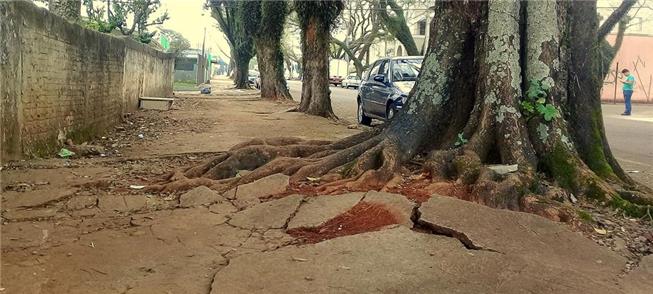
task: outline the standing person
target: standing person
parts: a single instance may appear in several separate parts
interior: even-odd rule
[[[625,111],[622,115],[631,115],[631,99],[633,92],[635,81],[635,76],[631,75],[628,69],[623,69],[621,73],[625,75],[625,79],[621,80],[622,84],[623,93],[624,95]]]

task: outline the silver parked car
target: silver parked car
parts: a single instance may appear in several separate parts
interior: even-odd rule
[[[360,85],[361,80],[358,76],[354,75],[349,75],[351,76],[347,76],[343,81],[342,80],[341,87],[346,88],[351,88],[349,87],[358,88]]]

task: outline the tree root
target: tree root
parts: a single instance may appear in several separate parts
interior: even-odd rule
[[[561,184],[558,178],[551,178],[552,182],[535,173],[529,166],[520,166],[517,171],[500,174],[489,168],[487,163],[471,148],[460,147],[446,150],[436,150],[427,155],[420,171],[425,177],[406,176],[411,173],[399,157],[401,153],[397,144],[377,130],[365,132],[334,142],[283,137],[251,140],[241,144],[200,164],[170,174],[162,182],[148,187],[149,191],[178,192],[204,185],[219,192],[225,192],[239,185],[250,183],[267,176],[279,173],[290,176],[291,187],[301,193],[314,194],[329,194],[375,190],[414,193],[428,197],[438,192],[492,207],[531,212],[554,220],[567,221],[575,219],[575,210],[569,204],[570,192],[614,204],[613,206],[634,211],[638,208],[618,195],[615,189],[584,166],[576,166],[569,174],[570,178]],[[583,190],[575,189],[583,186]],[[564,186],[573,183],[571,187]]]
[[[380,130],[365,132],[334,142],[282,137],[251,140],[235,146],[228,152],[214,157],[200,164],[174,173],[165,178],[163,182],[149,186],[147,190],[154,191],[169,192],[186,190],[202,185],[209,186],[213,189],[222,192],[230,189],[235,186],[249,183],[273,174],[280,173],[290,176],[290,182],[294,184],[306,181],[310,178],[319,178],[324,176],[330,182],[324,189],[340,184],[341,188],[359,190],[366,188],[382,186],[395,177],[395,173],[401,166],[396,157],[397,149],[379,134]],[[338,174],[347,173],[349,178],[340,182]],[[242,176],[238,173],[243,170],[252,171]],[[353,166],[347,171],[346,166]]]

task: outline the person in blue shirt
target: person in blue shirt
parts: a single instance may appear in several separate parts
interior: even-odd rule
[[[621,81],[623,85],[622,86],[624,97],[625,108],[625,112],[621,114],[624,115],[631,115],[631,99],[633,92],[635,81],[635,77],[631,74],[630,73],[628,69],[624,69],[623,68],[622,73],[626,77]]]

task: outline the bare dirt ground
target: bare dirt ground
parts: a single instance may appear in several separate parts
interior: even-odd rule
[[[284,111],[292,106],[258,100],[256,91],[224,90],[228,86],[219,80],[212,95],[179,92],[173,111],[140,111],[125,116],[123,123],[93,143],[107,148],[101,157],[64,159],[54,158],[15,162],[1,167],[2,215],[0,293],[361,293],[368,292],[395,293],[433,293],[436,288],[466,293],[490,292],[517,293],[524,289],[553,293],[590,291],[604,293],[645,293],[653,279],[653,235],[648,219],[628,219],[613,211],[592,210],[594,221],[586,223],[583,237],[569,227],[523,213],[503,212],[466,203],[445,201],[438,197],[419,203],[398,195],[372,192],[312,197],[293,195],[281,198],[265,197],[287,189],[287,178],[280,176],[239,187],[237,195],[221,195],[201,187],[184,194],[150,194],[141,189],[175,168],[192,165],[247,139],[258,137],[295,136],[304,138],[334,140],[360,131],[328,120]],[[544,286],[546,278],[561,286]],[[521,282],[501,282],[522,278]],[[457,217],[446,211],[458,211]]]

